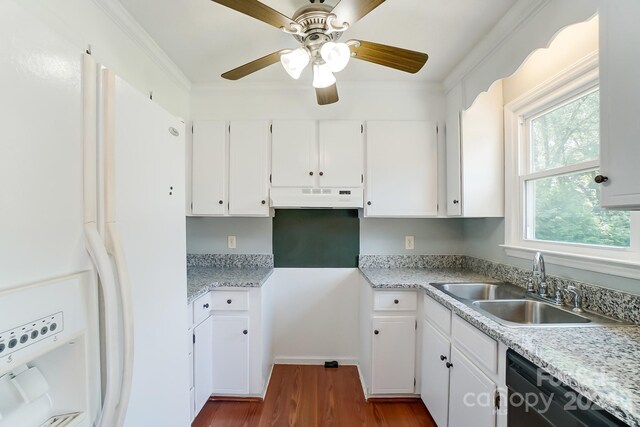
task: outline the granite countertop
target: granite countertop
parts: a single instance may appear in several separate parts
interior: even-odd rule
[[[363,275],[374,288],[423,288],[427,294],[488,335],[504,344],[573,388],[606,410],[632,426],[640,426],[640,326],[619,326],[579,328],[545,327],[526,327],[512,328],[501,325],[428,284],[432,282],[457,281],[496,280],[484,275],[461,270],[391,269],[361,268]]]
[[[267,267],[224,267],[202,266],[189,266],[187,269],[187,294],[188,304],[212,289],[223,287],[242,287],[246,288],[262,286],[268,278],[273,273],[273,268]]]

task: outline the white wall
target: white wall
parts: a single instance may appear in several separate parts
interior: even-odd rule
[[[194,254],[272,254],[272,218],[230,218],[187,217],[187,253]],[[227,239],[230,234],[236,236],[237,249],[227,249]]]
[[[92,54],[96,61],[112,69],[125,80],[144,93],[153,92],[153,99],[174,115],[184,118],[189,118],[189,96],[190,84],[188,80],[131,17],[117,0],[22,0],[15,2],[77,46],[79,56],[91,44]]]
[[[269,280],[270,286],[273,322],[272,326],[273,348],[276,363],[321,363],[328,360],[337,360],[342,363],[353,363],[359,359],[359,298],[360,272],[356,269],[328,269],[276,269]]]

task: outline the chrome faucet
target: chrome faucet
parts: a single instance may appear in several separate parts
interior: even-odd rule
[[[539,278],[538,295],[541,297],[548,297],[547,291],[546,274],[545,267],[544,258],[541,252],[536,252],[533,262],[533,277]]]

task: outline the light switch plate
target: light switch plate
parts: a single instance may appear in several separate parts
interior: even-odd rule
[[[231,249],[236,249],[236,244],[237,244],[236,240],[236,236],[228,236],[228,248]]]
[[[408,250],[414,250],[415,248],[415,241],[414,236],[405,236],[405,249]]]

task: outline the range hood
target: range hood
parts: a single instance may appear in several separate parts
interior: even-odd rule
[[[292,209],[301,208],[363,208],[364,204],[363,188],[272,188],[270,194],[270,202],[271,207],[278,208]]]

